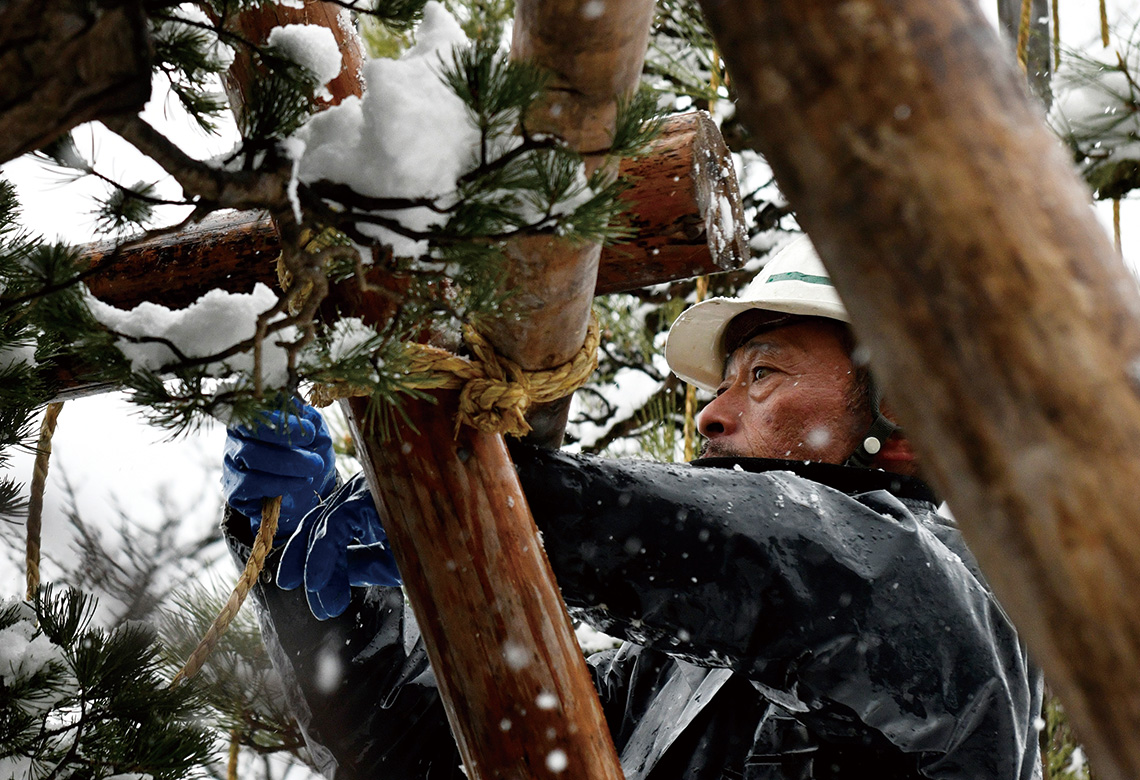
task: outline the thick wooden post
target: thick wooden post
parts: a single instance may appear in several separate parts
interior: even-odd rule
[[[1140,309],[1140,292],[1090,209],[1090,196],[1026,92],[1023,76],[972,0],[856,0],[703,0],[702,4],[741,99],[740,109],[791,204],[829,267],[890,402],[922,455],[925,470],[947,498],[987,576],[1075,721],[1099,777],[1140,777]]]
[[[622,778],[608,728],[502,437],[464,427],[452,438],[455,394],[440,395],[438,407],[424,402],[406,403],[407,420],[398,422],[391,442],[359,425],[368,420],[368,399],[352,399],[349,405],[364,466],[382,505],[387,530],[447,708],[453,731],[469,778]]]
[[[424,631],[427,646],[468,775],[479,778],[530,778],[556,775],[617,780],[623,776],[591,682],[548,565],[500,436],[464,431],[452,438],[454,397],[444,395],[437,406],[409,399],[404,409],[414,427],[399,425],[402,444],[384,443],[365,427],[365,402],[350,403],[358,443],[372,463],[368,479],[388,518],[388,530],[399,565],[411,567],[406,591]],[[605,148],[617,100],[636,88],[653,9],[650,0],[602,6],[580,0],[521,0],[516,6],[514,56],[528,57],[555,74],[552,102],[564,93],[575,97],[547,120],[531,118],[532,127],[558,135],[580,151]],[[532,371],[563,364],[582,347],[601,247],[546,240],[515,241],[509,248],[510,282],[515,291],[509,316],[484,325],[499,351]],[[560,441],[565,409],[553,405],[531,420],[546,443]]]

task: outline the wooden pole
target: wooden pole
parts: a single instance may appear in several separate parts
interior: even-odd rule
[[[741,114],[836,281],[887,397],[921,453],[925,471],[946,497],[986,575],[1070,713],[1100,778],[1132,778],[1140,774],[1140,470],[1140,292],[1089,207],[1090,195],[1027,93],[1022,75],[972,0],[911,0],[834,3],[821,0],[703,0],[702,5],[739,94]]]
[[[410,601],[418,620],[468,778],[623,778],[605,719],[502,437],[463,427],[453,439],[454,393],[437,397],[438,405],[409,401],[392,442],[367,429],[368,399],[352,399],[348,404],[361,459],[385,518],[385,524]]]
[[[425,634],[425,641],[468,776],[482,778],[550,777],[623,778],[589,675],[558,595],[558,591],[500,436],[464,431],[452,438],[455,397],[444,395],[436,406],[420,400],[404,404],[409,424],[399,426],[400,448],[385,444],[364,424],[366,401],[351,401],[354,434],[372,467],[365,470],[374,494],[382,504],[399,566],[410,566],[407,593]],[[521,0],[516,5],[513,56],[531,59],[555,75],[547,109],[561,101],[562,109],[527,119],[533,129],[554,133],[581,151],[606,147],[617,101],[636,88],[652,16],[652,1],[596,6],[581,0]],[[508,247],[509,283],[515,291],[512,310],[504,318],[482,324],[499,351],[529,370],[549,368],[567,361],[582,347],[601,247],[541,239],[515,241]],[[561,439],[565,408],[554,404],[529,418],[542,442],[553,445]]]
[[[602,248],[595,295],[627,291],[698,275],[738,269],[748,258],[747,238],[732,157],[713,121],[702,111],[669,117],[648,155],[621,162],[621,172],[634,183],[622,196],[630,209],[630,224],[635,233],[629,240]],[[90,292],[105,302],[127,310],[146,300],[173,308],[184,308],[210,289],[248,293],[257,282],[276,286],[276,262],[281,243],[270,218],[255,212],[220,212],[176,235],[162,237],[116,253],[114,245],[96,245],[86,253],[93,264],[105,266],[88,279]]]

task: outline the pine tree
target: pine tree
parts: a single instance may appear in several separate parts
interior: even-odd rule
[[[192,777],[212,752],[213,735],[197,723],[204,713],[201,689],[192,683],[172,688],[160,674],[159,652],[153,629],[141,623],[128,623],[108,633],[90,626],[93,603],[79,592],[48,587],[31,604],[7,601],[0,612],[0,765],[6,776],[48,780],[65,777],[95,780],[128,774],[166,780]]]

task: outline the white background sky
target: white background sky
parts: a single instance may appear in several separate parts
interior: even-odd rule
[[[94,522],[113,521],[120,509],[143,522],[159,514],[158,494],[163,491],[185,514],[189,535],[216,524],[221,500],[217,487],[224,430],[215,425],[194,436],[168,441],[163,431],[143,425],[138,411],[116,393],[69,402],[64,408],[56,435],[44,516],[44,546],[59,550],[66,545],[62,515],[65,477],[75,489],[81,513]],[[4,174],[18,185],[27,227],[48,237],[80,243],[90,240],[92,227],[90,195],[101,188],[90,180],[68,183],[63,175],[25,157],[2,166]],[[158,180],[162,172],[107,131],[84,128],[76,136],[84,155],[100,159],[103,172],[127,183]],[[181,120],[180,110],[159,98],[148,109],[148,118],[202,158],[226,152],[237,138],[231,127],[221,138],[208,138]],[[1100,49],[1097,0],[1061,0],[1062,34],[1068,47]],[[1124,254],[1130,261],[1140,259],[1140,201],[1127,201],[1122,208]],[[0,554],[0,596],[23,593],[23,571]],[[1109,0],[1109,18],[1124,31],[1136,20],[1137,0]],[[27,482],[31,474],[31,456],[25,453],[15,453],[8,470],[18,480]],[[1107,231],[1111,224],[1111,209],[1104,205],[1095,209]],[[174,196],[178,189],[168,184],[165,192]],[[45,580],[54,577],[50,566],[44,573]],[[997,3],[989,0],[983,5],[988,10]]]

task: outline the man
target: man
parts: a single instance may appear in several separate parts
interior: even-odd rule
[[[1040,775],[1034,723],[1040,709],[1040,680],[952,524],[937,515],[933,494],[915,477],[915,456],[883,413],[871,377],[853,362],[846,312],[805,238],[775,256],[740,299],[715,299],[690,308],[671,329],[665,356],[680,377],[717,394],[698,420],[708,451],[691,466],[584,458],[513,444],[512,455],[566,602],[575,615],[626,643],[588,659],[627,778],[703,780],[717,778],[1031,778]],[[263,586],[259,592],[265,638],[320,767],[334,778],[460,778],[459,763],[413,617],[405,606],[375,508],[357,478],[300,520],[285,551],[275,555],[279,583],[302,591]],[[303,412],[301,441],[282,448],[279,434],[234,431],[226,454],[229,504],[254,514],[257,500],[287,486],[299,513],[321,493],[329,475],[317,418]],[[231,511],[226,519],[232,547],[241,558],[252,535],[248,519]]]

